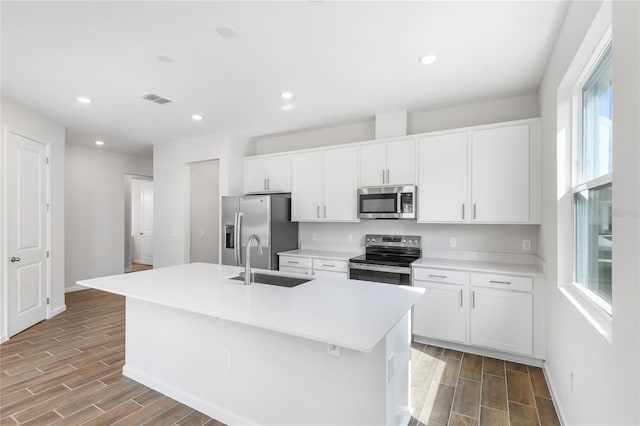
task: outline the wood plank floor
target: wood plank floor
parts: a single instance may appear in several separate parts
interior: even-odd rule
[[[42,322],[15,336],[0,346],[0,426],[20,424],[37,425],[80,425],[223,425],[209,417],[123,376],[121,370],[124,363],[124,298],[95,290],[86,290],[66,294],[67,311],[47,321]],[[541,369],[415,343],[412,349],[412,402],[415,412],[410,425],[554,425],[559,424]]]
[[[412,405],[414,409],[414,416],[410,422],[410,426],[427,425],[478,425],[485,426],[536,425],[547,426],[560,425],[543,373],[540,368],[421,344],[414,343],[412,349]]]
[[[209,417],[123,376],[121,370],[124,363],[124,298],[95,290],[85,290],[66,294],[67,311],[47,321],[42,322],[15,336],[0,346],[0,425],[26,424],[31,425],[77,425],[81,424],[102,425],[223,425]]]

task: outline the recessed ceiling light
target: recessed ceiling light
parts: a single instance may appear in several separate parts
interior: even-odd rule
[[[293,98],[293,94],[289,91],[284,91],[279,95],[284,99],[289,100]]]
[[[191,116],[194,121],[199,121],[203,119],[203,117],[201,115],[195,114]]]
[[[161,62],[169,64],[175,62],[175,59],[172,57],[168,55],[164,54],[161,54],[156,57],[160,62]]]
[[[285,111],[294,109],[295,107],[296,106],[290,103],[287,103],[281,107],[281,110]]]
[[[222,25],[217,27],[217,31],[220,35],[224,37],[231,38],[236,37],[237,33],[236,29],[231,25]]]
[[[419,57],[419,61],[420,63],[426,65],[432,64],[437,61],[437,57],[433,55],[427,55]]]
[[[88,104],[92,102],[90,98],[82,96],[77,97],[77,99],[78,103]]]
[[[104,145],[104,142],[100,140],[96,140],[95,143],[96,145],[100,146]]]

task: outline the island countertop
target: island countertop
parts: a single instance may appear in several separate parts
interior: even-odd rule
[[[291,288],[256,283],[246,286],[241,282],[229,279],[238,274],[243,268],[231,266],[202,263],[193,263],[139,272],[78,281],[80,285],[174,308],[270,330],[359,351],[370,352],[418,300],[424,290],[418,288],[336,278],[318,277],[307,283]],[[309,277],[255,269],[254,272],[273,273],[290,276]]]

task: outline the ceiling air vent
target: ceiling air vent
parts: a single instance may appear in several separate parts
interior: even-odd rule
[[[166,98],[153,94],[149,94],[142,96],[143,99],[159,104],[164,104],[172,102],[172,101]]]

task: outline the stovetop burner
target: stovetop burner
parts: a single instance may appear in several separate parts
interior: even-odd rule
[[[415,261],[421,257],[421,237],[417,236],[375,235],[366,235],[365,240],[365,254],[350,259],[350,262],[360,264],[384,265],[398,267],[409,267],[411,263]]]

